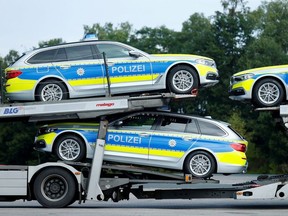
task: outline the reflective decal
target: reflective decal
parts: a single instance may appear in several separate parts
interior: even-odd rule
[[[79,68],[77,69],[77,73],[79,76],[83,76],[85,74],[85,70],[83,68]]]
[[[175,147],[177,143],[176,140],[172,139],[170,140],[169,141],[169,146],[173,148],[174,147]]]

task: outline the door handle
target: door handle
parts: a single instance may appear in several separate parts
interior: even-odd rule
[[[189,137],[183,137],[183,140],[188,141],[194,140],[192,139],[194,138]]]
[[[68,69],[72,66],[68,65],[61,65],[60,68],[66,70],[64,69]]]
[[[149,137],[151,135],[147,133],[140,133],[139,136],[142,137]]]
[[[116,63],[112,62],[107,62],[108,67],[109,66],[112,66]]]

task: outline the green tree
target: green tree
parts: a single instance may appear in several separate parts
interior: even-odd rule
[[[100,40],[113,40],[126,43],[128,42],[132,33],[132,26],[130,23],[126,22],[122,23],[121,22],[118,26],[114,27],[115,26],[111,23],[107,23],[103,26],[102,26],[98,23],[91,25],[93,26],[84,25],[84,34],[90,33],[94,33]]]
[[[4,58],[4,62],[3,62],[5,67],[11,64],[16,61],[19,57],[19,53],[18,52],[14,50],[10,50],[8,54],[8,56],[7,54]]]
[[[136,32],[135,34],[131,36],[130,43],[137,48],[147,52],[156,54],[157,53],[170,53],[174,49],[177,35],[178,34],[174,31],[169,29],[164,26],[160,26],[159,28],[154,28],[144,27],[137,31]]]
[[[51,39],[47,41],[40,41],[38,44],[39,48],[47,47],[60,44],[64,43],[63,39],[59,38],[54,38],[56,39]]]
[[[288,34],[288,28],[287,30],[288,22],[288,0],[277,0],[269,2],[265,1],[258,9],[256,13],[257,16],[258,14],[258,29],[256,29],[256,33],[260,34],[260,36],[269,37],[267,38],[272,38],[276,41],[275,42],[281,45],[283,51],[286,53],[288,52],[288,40],[287,42]]]
[[[36,130],[35,125],[30,123],[14,122],[1,122],[0,127],[0,164],[9,164],[20,165],[29,164],[36,160],[36,152],[33,151],[33,146],[34,138]]]
[[[189,19],[182,24],[182,30],[177,39],[178,41],[177,46],[181,48],[179,51],[182,53],[194,54],[201,55],[209,57],[213,57],[217,55],[216,51],[218,50],[216,46],[216,42],[213,31],[213,26],[210,19],[206,18],[203,14],[196,13],[191,15]]]

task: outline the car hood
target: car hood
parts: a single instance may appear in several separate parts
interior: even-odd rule
[[[252,73],[256,75],[257,74],[262,74],[279,73],[283,73],[288,72],[288,65],[279,65],[277,66],[271,66],[256,68],[243,71],[239,72],[234,74],[233,76],[237,76],[245,74]]]
[[[205,59],[213,61],[213,59],[207,57],[195,55],[187,54],[154,54],[150,55],[153,59],[162,60],[160,59],[165,60],[192,60],[201,59]]]

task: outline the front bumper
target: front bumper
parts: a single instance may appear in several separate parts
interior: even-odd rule
[[[229,91],[229,98],[233,100],[251,100],[252,98],[252,92],[254,81],[253,79],[249,79],[244,81],[234,83],[230,86]]]
[[[33,145],[33,148],[38,151],[43,152],[52,152],[52,145],[47,145],[46,141],[43,139],[36,139]]]
[[[200,85],[203,87],[208,87],[216,85],[219,81],[219,77],[218,73],[213,72],[209,72],[205,75],[207,76],[204,76],[200,77]]]

